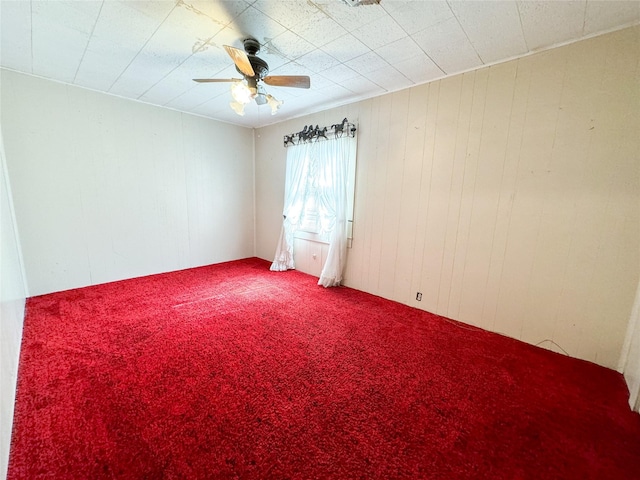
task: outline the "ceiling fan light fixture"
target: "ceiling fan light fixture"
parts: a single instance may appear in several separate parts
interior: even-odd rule
[[[240,116],[244,116],[245,112],[244,113],[244,108],[246,104],[235,101],[229,104],[234,111]]]
[[[271,115],[275,115],[280,107],[284,102],[280,100],[278,100],[274,97],[272,95],[268,94],[266,97],[267,102],[271,109]]]
[[[246,104],[250,102],[255,96],[258,90],[250,88],[244,81],[239,81],[233,83],[231,87],[231,94],[233,98],[237,103],[242,104]]]
[[[233,100],[230,104],[231,108],[239,115],[243,116],[245,106],[254,100],[258,106],[268,104],[271,109],[271,114],[275,115],[280,107],[284,102],[278,100],[271,95],[267,94],[264,88],[259,82],[263,82],[272,86],[310,89],[310,77],[301,75],[269,75],[269,67],[265,61],[256,56],[260,49],[260,45],[258,41],[252,38],[246,38],[243,42],[245,51],[228,45],[223,46],[233,61],[237,71],[243,75],[244,79],[231,78],[221,79],[205,79],[199,78],[193,80],[199,83],[232,82],[230,92]],[[357,0],[359,2],[370,0]],[[381,0],[371,0],[377,2]]]

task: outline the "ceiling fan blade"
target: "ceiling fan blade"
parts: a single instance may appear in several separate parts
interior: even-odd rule
[[[213,83],[226,82],[230,82],[241,81],[241,79],[238,79],[231,78],[227,79],[191,79],[194,81],[200,83]]]
[[[224,48],[232,59],[239,71],[248,76],[251,77],[255,76],[255,73],[247,55],[244,51],[224,44]]]
[[[243,81],[240,79],[231,78],[229,79],[193,79],[193,81],[200,83],[209,83],[226,82],[230,82]]]
[[[310,88],[310,77],[306,76],[291,76],[283,75],[281,76],[266,76],[263,80],[266,84],[274,86],[278,86],[298,88]]]

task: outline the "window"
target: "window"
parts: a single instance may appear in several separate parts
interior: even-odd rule
[[[318,283],[326,287],[340,285],[343,270],[346,262],[347,244],[352,235],[353,206],[355,189],[356,143],[355,137],[347,136],[310,143],[305,142],[291,146],[287,151],[287,159],[282,231],[271,270],[279,271],[295,268],[293,257],[293,236],[329,243],[327,258]]]
[[[324,171],[320,166],[325,159],[320,158],[324,152],[316,152],[310,151],[306,157],[307,167],[304,171],[305,179],[304,194],[301,200],[302,204],[299,224],[294,233],[294,237],[329,243],[330,239],[330,234],[335,224],[335,216],[329,206],[335,201],[331,197],[334,193],[334,179]],[[355,147],[356,141],[352,139],[348,156],[348,162],[346,174],[346,195],[347,207],[346,211],[347,231],[347,239],[352,240],[353,211],[354,209],[355,189],[356,157]]]

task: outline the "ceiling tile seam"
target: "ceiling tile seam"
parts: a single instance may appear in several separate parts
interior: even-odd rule
[[[443,19],[421,30],[419,30],[413,34],[407,36],[411,39],[411,40],[437,68],[441,71],[443,75],[449,75],[449,73],[444,70],[422,47],[422,46],[415,41],[414,36],[415,35],[435,26],[445,22],[450,19]],[[389,14],[393,19],[397,22],[394,17]],[[453,15],[450,6],[449,9]],[[403,29],[403,31],[407,31]]]
[[[405,32],[410,39],[425,55],[443,74],[447,74],[423,48],[417,43],[413,37],[413,35],[409,34],[390,12],[382,5],[381,5],[383,9],[387,14],[398,26],[401,30]],[[415,85],[415,82],[414,82],[401,72],[399,72],[413,84]],[[453,12],[450,6],[447,1],[447,5],[453,14]]]
[[[576,20],[580,23],[582,23],[584,31],[582,38],[577,36],[581,34],[578,31],[575,39],[564,42],[561,42],[557,44],[553,44],[545,48],[535,49],[537,50],[533,52],[526,50],[527,53],[534,53],[556,47],[561,46],[566,43],[572,43],[576,41],[584,39],[589,37],[598,35],[603,34],[609,31],[609,29],[603,30],[599,30],[592,35],[586,34],[586,37],[584,33],[587,31],[586,27],[591,25],[586,25],[586,21],[591,19],[593,15],[594,11],[591,6],[599,2],[589,1],[589,3],[579,2],[583,4],[583,11],[577,11]],[[201,91],[203,92],[193,90],[194,86],[191,83],[191,87],[182,85],[183,93],[176,95],[175,91],[171,93],[174,98],[181,96],[179,95],[184,95],[187,103],[191,104],[197,102],[202,102],[202,98],[208,97],[209,93],[206,91]],[[529,12],[525,9],[525,18],[523,19],[519,17],[518,19],[521,23],[521,28],[524,23],[527,23],[527,28],[530,33],[533,26],[530,25]],[[502,59],[498,61],[489,62],[489,64],[483,66],[490,66],[491,64],[500,63],[527,55],[518,54],[508,58]],[[38,24],[37,20],[33,26],[27,26],[29,29],[29,33],[32,34],[33,38],[38,39],[38,32],[34,32],[38,28]],[[429,57],[418,52],[423,50],[418,50],[414,52],[415,57],[408,62],[409,64],[420,57],[427,58]],[[610,30],[615,30],[639,23],[638,22],[636,13],[636,20],[630,24],[626,24],[618,25]],[[390,81],[389,76],[381,77],[382,84],[391,85]],[[32,50],[26,49],[25,50],[26,55],[25,56],[27,60],[29,57],[29,53],[32,53],[31,57],[35,57],[35,49]],[[165,81],[160,83],[161,90],[165,90],[169,91],[169,89],[164,89],[167,78],[166,79],[167,75],[163,75]],[[176,78],[175,71],[173,74],[169,74],[170,79],[172,84]],[[421,42],[427,49],[431,48],[431,43],[427,42]],[[387,63],[393,63],[395,66],[395,60],[391,54]],[[225,94],[223,93],[217,95],[221,97],[215,102],[216,105],[222,101],[224,97],[220,96]],[[38,9],[33,10],[34,14],[34,18],[38,19]],[[330,56],[325,58],[328,59],[333,55],[337,53],[327,51],[326,53]],[[476,47],[482,52],[482,44],[476,43]],[[96,40],[92,40],[92,35],[89,40],[93,42],[91,44],[92,48],[95,46]],[[424,72],[425,68],[422,66],[418,65],[417,69]],[[125,79],[129,78],[130,71],[129,73],[128,71],[123,75]],[[380,66],[380,70],[378,73],[385,71],[386,67]],[[424,83],[426,80],[417,80],[416,84]],[[86,43],[87,34],[91,35],[91,32],[85,32],[85,45]],[[183,55],[190,55],[187,48],[183,53]],[[351,68],[343,62],[341,62],[341,65],[346,68]],[[525,2],[523,2],[519,5],[524,8],[527,6]],[[149,48],[149,45],[147,45],[146,50],[141,53],[144,55]],[[582,13],[583,17],[583,21],[581,22],[580,21],[579,17]],[[150,42],[153,46],[153,43],[157,37],[154,37]],[[378,83],[373,82],[369,82],[372,87]],[[400,65],[396,68],[402,69],[405,71],[403,66]],[[32,3],[29,1],[30,11],[32,8]],[[392,78],[398,74],[396,73],[395,75],[391,73],[390,77]],[[461,21],[465,22],[465,16],[463,16]],[[519,15],[521,9],[515,11]],[[100,22],[104,21],[103,20],[100,13]],[[322,74],[326,75],[325,70],[322,70]],[[82,69],[85,62],[82,59]],[[187,73],[183,65],[181,70],[183,70]],[[162,19],[158,19],[154,22],[157,26],[157,21]],[[473,29],[471,37],[475,35]],[[130,53],[131,55],[135,55],[135,51]],[[454,5],[453,1],[448,2],[452,5]],[[82,43],[82,38],[79,38],[80,42],[78,43]],[[400,17],[398,17],[398,21],[402,21]],[[152,90],[152,93],[156,94],[155,90]],[[438,79],[429,79],[429,81],[436,80]],[[387,89],[381,88],[382,91],[385,91]],[[158,33],[162,33],[162,29],[161,31],[156,33],[158,36]],[[478,68],[476,67],[470,70],[475,70]],[[29,17],[27,16],[26,20],[29,21]],[[137,63],[134,60],[134,67]],[[322,78],[321,74],[318,74],[319,77]],[[166,9],[167,8],[172,5],[167,5]],[[517,23],[515,26],[517,32]],[[524,40],[524,36],[520,37],[525,41]],[[89,59],[85,55],[84,58]],[[315,15],[320,16],[320,13]],[[454,72],[457,73],[464,73],[462,72]],[[470,24],[464,23],[468,26]],[[522,36],[522,29],[520,32]],[[407,88],[405,86],[400,88]],[[364,77],[359,77],[362,78],[364,81]],[[213,96],[212,99],[217,97]],[[24,13],[30,13],[29,11]],[[326,83],[330,83],[328,80]],[[143,103],[149,103],[148,101]],[[172,16],[169,20],[171,21]],[[467,35],[467,40],[469,37]],[[36,3],[35,0],[33,3]],[[390,73],[390,70],[387,71]],[[175,12],[173,15],[175,16]],[[91,56],[91,52],[89,52]],[[391,65],[394,69],[393,65]],[[174,68],[172,72],[175,70]],[[164,24],[167,25],[167,23]],[[349,90],[349,88],[346,89]]]
[[[29,12],[30,29],[30,73],[33,74],[33,62],[34,64],[33,49],[33,0],[29,1],[30,13]]]
[[[146,90],[137,97],[135,98],[140,98],[147,94],[148,92],[163,81],[176,70],[179,68],[192,57],[194,56],[194,53],[191,53],[178,64],[157,81],[146,89]]]
[[[328,52],[324,50],[320,47],[314,47],[314,49],[297,58],[298,59],[315,52],[318,51],[327,55],[337,62],[339,64],[345,64],[336,58]],[[289,63],[295,63],[300,66],[313,73],[318,74],[336,66],[336,65],[331,66],[333,67],[328,67],[323,69],[319,71],[314,71],[309,68],[302,65],[294,60]]]
[[[243,13],[249,8],[250,8],[250,4],[243,10],[237,15],[233,17],[227,22],[222,22],[208,14],[197,8],[193,5],[189,3],[187,3],[183,0],[176,0],[176,6],[184,6],[188,10],[192,11],[198,15],[203,15],[211,20],[215,23],[222,25],[221,32],[225,28],[229,26],[235,19]]]
[[[171,98],[171,99],[162,104],[163,108],[164,107],[168,105],[178,98],[194,89],[195,88],[195,84],[194,86],[190,87],[186,90],[185,90]]]
[[[295,33],[306,41],[308,42],[316,48],[320,49],[324,47],[336,39],[331,40],[323,41],[323,43],[315,43],[308,38],[306,38],[290,29],[292,33]],[[337,38],[340,38],[349,34],[354,35],[350,31],[330,17],[329,17],[321,10],[323,14],[327,17],[327,19],[333,22],[338,26],[344,30],[344,33]]]
[[[278,55],[285,59],[286,61],[284,65],[293,61],[298,57],[293,58],[287,55],[274,45],[273,41],[277,39],[281,36],[288,32],[292,33],[302,40],[305,40],[294,32],[287,28],[283,26],[285,29],[285,31],[279,34],[274,37],[265,38],[264,43],[260,43],[260,52],[266,53],[272,55]],[[269,15],[263,14],[267,16]]]
[[[429,54],[422,49],[413,38],[384,7],[382,4],[380,6],[395,23],[411,40],[433,63],[443,74],[447,75],[440,67],[429,55]],[[383,57],[374,50],[365,45],[370,50],[367,52],[352,58],[348,61],[352,61],[370,53],[374,53],[383,61],[401,75],[413,85],[415,85],[415,82],[409,78]],[[352,68],[344,62],[342,62],[327,52],[325,53],[336,60],[348,68]],[[381,85],[370,79],[369,80],[373,83],[387,92],[389,91]],[[334,21],[340,25],[340,23],[335,20]],[[344,36],[348,35],[348,30],[347,32]],[[323,70],[320,72],[315,73],[322,73]],[[346,28],[342,25],[343,28]],[[368,24],[373,22],[369,22]]]
[[[408,36],[411,37],[411,34],[405,30],[405,29],[396,19],[392,14],[392,13],[387,10],[383,4],[380,4],[380,5],[390,19]]]
[[[330,14],[324,11],[324,10],[314,3],[314,4],[320,10],[328,17],[343,28],[349,33],[351,33],[351,31],[344,25]],[[374,18],[374,19],[367,22],[366,23],[358,24],[358,28],[361,28],[370,24],[377,20],[378,20],[378,18]],[[384,10],[384,7],[380,4],[383,8]]]
[[[194,105],[187,113],[189,113],[209,102],[225,94],[223,91],[222,93],[214,94],[207,98],[201,102]],[[174,100],[180,97],[186,93],[192,90],[193,89],[189,89],[176,97]],[[166,107],[169,108],[176,108],[174,107]],[[164,106],[168,106],[168,102],[167,104]]]
[[[339,24],[336,20],[332,17],[319,5],[314,1],[309,1],[308,3],[312,4],[314,7],[328,18],[334,21]],[[341,26],[344,28],[344,27],[342,24]]]
[[[480,67],[476,67],[454,73],[457,75],[475,71],[482,68],[486,68],[509,61],[527,57],[550,49],[574,43],[579,40],[564,42],[556,44],[552,47],[544,48],[540,50],[534,51],[529,50],[524,54],[517,55],[501,61],[495,61]],[[640,25],[640,21],[635,21],[630,24],[606,30],[589,35],[585,38],[590,38],[633,26]],[[441,77],[434,78],[424,82],[419,82],[414,85],[419,85],[436,82],[445,78],[451,75],[443,73]],[[299,114],[283,121],[287,121],[291,119],[303,117],[306,115],[323,111],[312,108],[308,112]],[[380,93],[374,93],[370,95],[364,93],[357,101],[378,97]],[[210,119],[212,118],[202,114],[191,111],[186,113]],[[336,107],[349,104],[354,102],[350,101],[340,102],[335,105]],[[230,122],[228,120],[212,119],[222,122],[242,126],[241,124]],[[265,126],[280,123],[277,119],[270,118],[273,122],[261,126]],[[172,107],[164,107],[173,110],[182,111]],[[203,101],[199,106],[207,102]],[[150,103],[142,101],[144,103]]]
[[[30,56],[29,69],[31,74],[33,75],[33,0],[29,1],[29,50]]]
[[[174,101],[175,100],[189,92],[199,87],[199,85],[194,83],[194,85],[185,90],[171,98],[171,99],[163,104],[162,105],[163,107],[168,105]],[[205,103],[215,98],[221,94],[217,94],[219,95],[212,95],[202,102],[194,106],[193,108],[196,108]]]
[[[275,18],[267,12],[259,8],[260,7],[252,3],[249,8],[253,8],[261,14],[269,18],[285,29],[285,31],[270,40],[272,40],[280,36],[288,31],[294,34],[318,49],[327,44],[331,41],[326,42],[321,45],[317,45],[308,39],[303,37],[298,33],[280,22],[277,18]],[[314,2],[308,1],[309,4],[313,6],[326,17],[342,27],[348,34],[348,30],[338,22],[327,14],[327,13]],[[265,41],[265,45],[270,42]]]
[[[474,51],[474,52],[483,65],[485,65],[485,61],[482,57],[478,52],[475,46],[469,37],[464,27],[457,16],[455,11],[451,6],[449,2],[451,0],[447,0],[447,4],[454,17],[460,28],[464,34],[469,44]]]
[[[118,76],[112,83],[106,91],[110,92],[113,87],[132,64],[135,60],[145,48],[150,41],[166,21],[176,8],[175,4],[167,14],[163,20],[159,24],[142,46],[136,54]]]
[[[368,47],[370,51],[365,53],[348,60],[352,61],[365,55],[372,53],[378,57],[389,66],[402,76],[413,85],[417,84],[400,71],[385,58],[380,55],[374,50]],[[381,85],[377,83],[366,75],[359,74],[368,79],[373,83],[384,90],[385,92],[389,92],[389,90]],[[446,74],[429,56],[426,52],[425,53],[410,35],[409,37],[411,39],[438,68],[446,75]],[[340,62],[340,64],[344,65],[348,68],[350,68],[355,71],[355,70],[344,62]]]
[[[320,49],[325,46],[332,42],[330,40],[320,44],[312,42],[311,40],[303,37],[292,30],[288,29],[289,30],[293,33],[295,33],[306,41],[316,49]],[[348,33],[349,33],[348,31],[345,35]]]
[[[205,100],[197,104],[191,108],[191,111],[193,111],[199,108],[205,104],[220,96],[224,95],[225,94],[224,92],[217,95],[213,95]]]
[[[353,98],[357,98],[367,95],[360,92],[360,93],[350,89],[348,86],[344,85],[341,86],[353,94]],[[381,86],[376,84],[372,80],[368,80],[370,81],[379,87],[382,88]],[[359,100],[355,100],[353,103],[357,102]],[[367,77],[362,77],[365,78]]]
[[[77,76],[84,60],[85,56],[94,34],[96,26],[100,18],[101,14],[104,4],[104,0],[102,1],[94,22],[88,39],[77,67],[73,78],[72,83],[75,84]]]
[[[37,74],[29,73],[0,65],[0,70],[5,70],[14,72],[22,75],[26,75],[66,86],[94,92],[98,94],[112,96],[130,102],[137,102],[157,108],[165,108],[182,114],[191,115],[207,119],[208,120],[239,126],[245,128],[253,128],[239,124],[216,118],[213,118],[206,115],[191,111],[182,110],[169,106],[163,106],[147,101],[121,95],[85,86],[71,84],[67,81],[59,80]]]
[[[398,90],[402,90],[416,85],[416,83],[410,79],[406,77],[403,73],[399,71],[392,66],[394,69],[408,81],[411,83],[410,87],[398,87],[390,89],[378,83],[374,80],[369,78],[369,82],[370,81],[387,93],[391,93]]]

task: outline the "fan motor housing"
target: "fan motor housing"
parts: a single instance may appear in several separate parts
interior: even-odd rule
[[[246,38],[243,42],[244,48],[247,54],[250,63],[254,71],[256,78],[260,80],[267,76],[269,72],[269,68],[267,63],[255,55],[260,51],[260,43],[256,39],[252,38]],[[242,72],[236,67],[236,68],[240,74]]]
[[[261,79],[268,75],[269,71],[268,65],[265,61],[258,57],[254,55],[248,55],[249,61],[253,69],[256,76]]]
[[[248,38],[243,41],[244,48],[248,55],[256,55],[260,50],[260,44],[256,39],[250,38]]]

